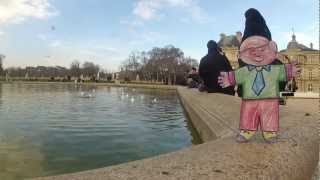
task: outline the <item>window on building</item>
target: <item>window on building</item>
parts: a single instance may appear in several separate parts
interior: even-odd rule
[[[307,64],[307,60],[306,60],[302,57],[301,57],[298,62],[300,64]]]
[[[310,70],[309,73],[309,80],[312,80],[312,70]]]
[[[313,87],[312,84],[308,84],[308,92],[312,92],[313,91]]]
[[[309,59],[310,57],[310,64],[314,64],[315,63],[314,58],[314,56],[310,56]]]
[[[313,56],[313,64],[319,64],[319,56]]]

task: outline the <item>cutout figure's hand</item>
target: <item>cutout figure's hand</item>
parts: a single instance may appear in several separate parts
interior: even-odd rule
[[[231,82],[229,80],[228,73],[226,72],[220,72],[220,76],[218,78],[218,84],[223,88],[225,88],[231,86]]]

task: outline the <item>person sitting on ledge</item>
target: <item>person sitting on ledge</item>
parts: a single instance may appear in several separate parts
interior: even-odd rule
[[[197,69],[194,67],[193,66],[190,72],[188,72],[187,80],[187,84],[189,88],[197,88],[200,83],[200,79]]]
[[[215,41],[211,40],[207,42],[208,54],[201,59],[199,67],[199,74],[203,82],[202,88],[203,88],[209,93],[222,93],[230,95],[235,95],[234,86],[229,87],[224,89],[219,86],[217,82],[217,79],[219,75],[220,71],[229,71],[233,70],[227,58],[222,52]]]

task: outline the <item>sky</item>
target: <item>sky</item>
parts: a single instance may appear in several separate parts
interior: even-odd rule
[[[233,35],[238,31],[243,32],[245,21],[244,12],[250,8],[257,8],[264,17],[272,35],[272,39],[277,42],[279,49],[285,49],[294,31],[297,41],[307,46],[312,42],[315,48],[319,49],[319,0],[270,0],[266,1],[256,0],[244,0],[240,1],[228,0],[123,0],[116,1],[112,0],[0,0],[0,54],[7,56],[3,61],[3,67],[48,66],[62,66],[69,67],[72,61],[77,60],[81,62],[90,61],[100,65],[104,69],[108,71],[117,71],[121,63],[134,51],[148,51],[155,47],[163,47],[167,45],[172,45],[181,49],[186,57],[190,57],[200,60],[207,52],[206,45],[209,39],[219,41],[221,32],[227,35]]]

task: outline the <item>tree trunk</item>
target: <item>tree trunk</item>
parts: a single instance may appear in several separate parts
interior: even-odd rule
[[[159,75],[157,71],[156,78],[156,82],[159,82]]]
[[[172,85],[171,76],[169,72],[168,81],[168,85]]]

